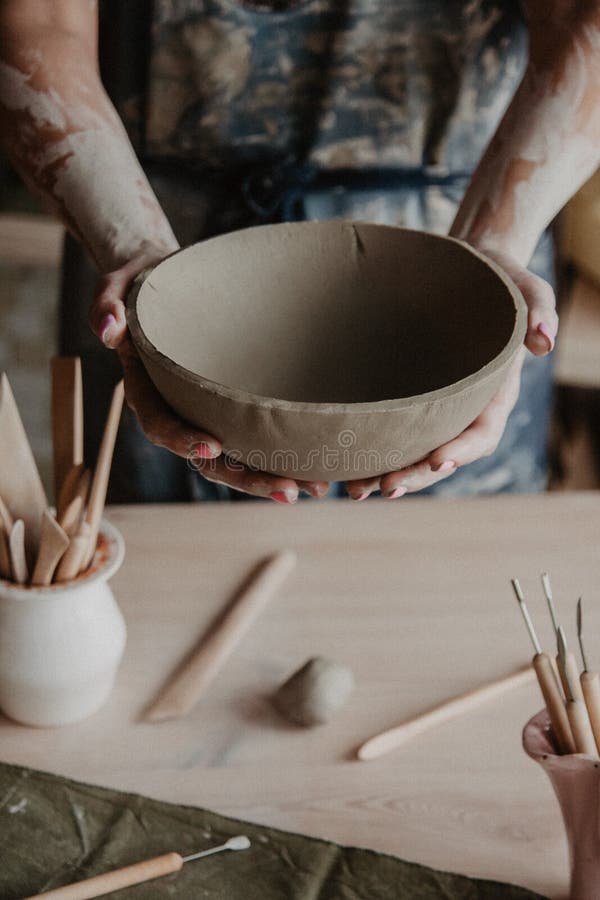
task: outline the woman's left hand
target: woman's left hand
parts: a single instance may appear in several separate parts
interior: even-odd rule
[[[521,370],[527,349],[536,356],[543,356],[552,351],[558,326],[554,292],[550,284],[516,262],[507,254],[479,247],[478,249],[503,268],[521,291],[528,307],[528,326],[523,348],[518,355],[502,387],[472,424],[454,439],[431,452],[426,458],[411,466],[373,478],[347,482],[347,490],[352,499],[365,500],[372,492],[380,490],[383,497],[392,499],[421,490],[451,475],[460,467],[492,454],[500,441],[509,415],[518,398]]]

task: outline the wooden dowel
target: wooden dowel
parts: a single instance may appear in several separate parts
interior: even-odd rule
[[[469,712],[479,706],[496,698],[502,694],[517,687],[530,683],[534,676],[533,668],[529,665],[505,677],[483,685],[475,689],[460,695],[408,720],[397,726],[371,738],[361,745],[357,752],[358,758],[362,760],[372,760],[403,745],[411,739],[438,725],[452,720]]]
[[[16,584],[26,584],[29,579],[29,573],[26,559],[25,548],[25,527],[23,519],[17,519],[14,523],[9,536],[9,549],[11,565],[12,579]]]
[[[600,754],[600,675],[596,672],[591,672],[585,671],[581,673],[580,679],[583,695],[596,745],[596,748]]]
[[[90,540],[90,528],[87,523],[82,522],[79,527],[78,533],[71,537],[69,545],[61,559],[56,570],[54,578],[55,582],[60,583],[66,582],[75,578],[81,569],[83,561],[88,549]]]
[[[121,414],[124,396],[124,390],[123,381],[120,381],[114,389],[93,477],[90,490],[90,495],[85,520],[90,525],[90,543],[83,564],[83,569],[88,566],[95,552],[98,533],[106,497],[115,443]]]
[[[59,498],[64,481],[71,469],[83,462],[83,400],[81,362],[78,357],[54,357],[51,362],[52,386],[52,419],[53,441],[54,485],[56,506],[59,511]]]
[[[28,897],[26,900],[35,900],[35,898],[47,898],[47,900],[89,900],[131,886],[170,874],[179,871],[183,865],[183,859],[180,854],[172,852],[71,884]]]
[[[69,537],[47,509],[43,516],[39,551],[30,583],[36,586],[47,586],[51,584],[53,575],[60,559],[69,545]]]
[[[557,743],[558,749],[561,754],[575,753],[575,745],[561,689],[553,661],[547,653],[542,652],[534,656],[532,662],[551,723],[553,732]]]
[[[192,709],[243,636],[274,594],[281,586],[296,565],[296,553],[285,549],[266,560],[252,576],[218,622],[187,659],[157,699],[145,713],[144,718],[148,721],[160,721],[184,716]]]
[[[592,730],[586,706],[583,700],[566,700],[566,709],[575,745],[575,752],[590,755],[596,757],[597,753],[596,744]]]

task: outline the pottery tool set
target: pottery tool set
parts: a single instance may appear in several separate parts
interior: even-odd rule
[[[69,582],[88,569],[95,552],[124,394],[122,381],[114,390],[94,473],[85,468],[83,457],[83,404],[81,366],[79,358],[58,357],[52,361],[52,431],[53,437],[55,509],[50,508],[7,376],[3,373],[0,384],[0,577],[18,584],[44,587],[54,583]]]
[[[600,752],[600,675],[589,671],[583,643],[583,624],[582,601],[580,597],[577,606],[577,631],[583,666],[580,674],[574,655],[569,650],[564,630],[557,618],[549,576],[545,572],[542,576],[542,586],[551,617],[558,649],[554,660],[542,649],[518,579],[513,579],[511,583],[529,635],[535,651],[532,663],[546,707],[553,731],[556,747],[560,755],[579,753],[598,757]]]

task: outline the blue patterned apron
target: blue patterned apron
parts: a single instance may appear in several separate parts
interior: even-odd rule
[[[295,219],[349,218],[447,232],[471,174],[514,92],[526,63],[527,39],[520,3],[491,0],[310,0],[303,2],[252,2],[240,0],[134,0],[128,4],[101,2],[101,51],[103,79],[177,235],[183,244],[249,225]],[[495,455],[466,467],[428,491],[439,494],[467,494],[541,490],[545,487],[547,431],[551,394],[551,361],[528,358],[524,368],[521,394]],[[181,461],[145,441],[131,415],[127,414],[119,437],[116,494],[125,500],[208,499],[233,496],[235,492],[206,482]],[[85,333],[85,308],[95,281],[79,250],[69,243],[66,254],[64,299],[70,311],[61,337],[64,352],[82,352],[91,383],[110,389],[110,371],[115,378],[114,360]],[[95,386],[87,430],[90,453],[97,445],[104,398]],[[552,245],[545,235],[530,266],[549,281],[553,278]]]

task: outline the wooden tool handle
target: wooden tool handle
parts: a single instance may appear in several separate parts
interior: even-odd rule
[[[518,670],[507,677],[488,683],[443,703],[405,722],[366,741],[357,751],[358,758],[362,760],[371,760],[399,747],[412,738],[435,726],[456,718],[512,689],[530,682],[534,676],[531,665]]]
[[[60,513],[59,498],[64,481],[71,468],[83,462],[83,401],[81,363],[79,357],[56,357],[51,361],[52,383],[52,415],[55,501]]]
[[[585,703],[588,712],[589,718],[597,749],[600,753],[600,676],[596,673],[585,671],[581,673],[580,680]]]
[[[12,575],[9,546],[8,541],[8,533],[2,523],[0,521],[0,577],[7,580],[11,579]]]
[[[12,580],[18,584],[26,584],[29,579],[29,574],[25,552],[25,528],[23,519],[17,519],[14,523],[9,536],[9,549],[11,564]]]
[[[85,518],[91,529],[89,546],[83,564],[84,569],[90,563],[95,551],[99,527],[105,502],[111,467],[113,454],[124,398],[124,384],[121,380],[114,388],[112,397],[90,490],[89,500]]]
[[[35,900],[35,898],[49,898],[49,900],[89,900],[124,888],[160,877],[181,870],[183,863],[183,859],[180,854],[172,852],[81,881],[26,898],[26,900]]]
[[[532,662],[551,723],[560,754],[569,754],[575,752],[575,745],[561,690],[552,660],[547,653],[540,653],[535,655]]]
[[[4,527],[8,535],[11,530],[14,523],[14,520],[6,504],[0,495],[0,522]]]
[[[566,705],[567,713],[575,745],[575,752],[597,757],[597,749],[586,706],[583,700],[567,700]]]
[[[65,511],[76,495],[78,486],[84,470],[83,462],[71,467],[65,476],[61,485],[56,504],[56,516],[59,523],[64,515]]]
[[[242,590],[215,627],[201,642],[150,708],[146,712],[144,718],[149,721],[157,721],[184,716],[191,710],[249,627],[296,565],[296,554],[289,550],[284,550],[265,561]]]
[[[583,701],[583,695],[579,679],[579,671],[573,653],[566,653],[564,663],[561,659],[560,655],[557,655],[556,662],[565,697],[570,698],[569,683],[573,692],[573,699]]]
[[[31,580],[32,585],[43,586],[50,585],[55,570],[61,557],[69,546],[69,537],[47,509],[43,515],[39,552],[37,558]]]
[[[79,527],[78,533],[71,537],[69,545],[61,559],[56,570],[54,578],[55,582],[60,583],[66,582],[75,578],[81,570],[84,558],[88,550],[90,539],[90,528],[87,523],[82,522]]]

